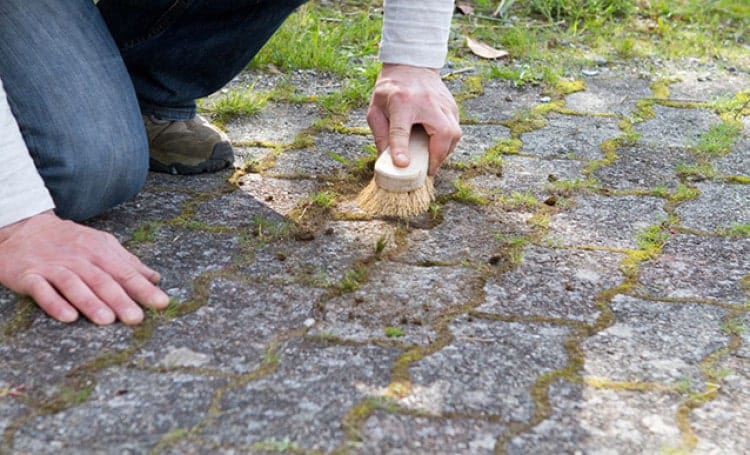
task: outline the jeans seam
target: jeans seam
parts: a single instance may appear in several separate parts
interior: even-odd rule
[[[144,35],[128,42],[123,45],[121,51],[126,51],[155,37],[162,33],[176,21],[178,15],[189,7],[191,0],[175,0],[169,7],[157,20],[152,27],[150,27]]]

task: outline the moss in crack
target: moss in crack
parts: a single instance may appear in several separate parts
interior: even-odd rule
[[[698,142],[692,148],[695,153],[702,157],[711,158],[715,158],[724,156],[730,152],[741,135],[742,131],[742,125],[737,122],[722,122],[713,126],[699,138]]]
[[[36,304],[30,297],[22,296],[17,296],[15,306],[14,313],[11,319],[3,324],[2,328],[2,332],[5,337],[12,338],[29,329],[38,314],[40,314],[40,310]]]

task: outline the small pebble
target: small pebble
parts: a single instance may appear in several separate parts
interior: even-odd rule
[[[584,69],[581,71],[584,76],[594,76],[599,74],[599,72],[598,70],[588,69]]]
[[[540,98],[540,101],[544,103],[547,103],[551,101],[551,97],[547,96],[544,96]]]
[[[316,321],[312,318],[307,318],[303,323],[304,326],[308,328],[309,328],[315,325]]]

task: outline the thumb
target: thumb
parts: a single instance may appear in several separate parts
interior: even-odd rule
[[[392,121],[389,130],[389,144],[391,157],[395,166],[400,167],[404,167],[408,166],[410,162],[409,151],[409,140],[411,128],[410,123]]]

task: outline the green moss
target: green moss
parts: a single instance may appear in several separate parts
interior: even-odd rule
[[[140,242],[153,241],[161,226],[161,223],[153,221],[151,221],[144,224],[132,233],[132,240],[136,242]]]
[[[675,190],[670,199],[674,202],[683,202],[689,200],[695,199],[700,195],[700,191],[698,189],[682,184],[680,184]]]
[[[566,95],[586,90],[587,86],[584,80],[562,80],[558,81],[555,87],[556,92],[562,95]]]

